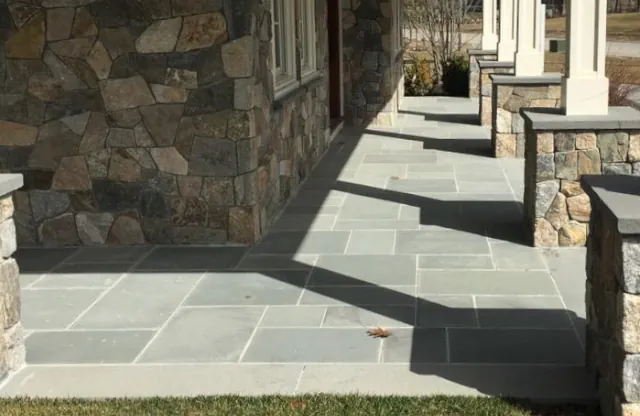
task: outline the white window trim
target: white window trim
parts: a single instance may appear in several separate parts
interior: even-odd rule
[[[283,19],[280,23],[284,29],[284,35],[282,39],[281,49],[284,50],[284,63],[283,61],[284,71],[279,74],[275,69],[276,56],[275,39],[275,26],[273,22],[275,19],[272,18],[272,31],[274,34],[272,42],[271,42],[274,84],[275,90],[278,93],[296,83],[296,66],[295,43],[295,33],[289,33],[295,29],[295,13],[292,7],[286,7],[286,0],[281,2],[281,6],[283,13]],[[272,3],[272,15],[275,8]],[[273,3],[280,0],[272,0]]]
[[[284,28],[285,35],[282,40],[281,48],[285,51],[284,56],[284,68],[282,74],[275,70],[276,55],[275,40],[275,31],[274,18],[272,18],[272,32],[274,33],[271,44],[272,56],[272,67],[275,95],[276,99],[285,95],[316,77],[318,71],[316,54],[316,25],[315,0],[300,0],[300,6],[304,1],[306,6],[306,14],[297,19],[295,3],[290,7],[286,7],[291,0],[272,0],[271,12],[273,16],[275,2],[280,1],[283,13],[283,20],[281,24]],[[296,27],[298,33],[305,31],[305,44],[301,45],[307,58],[306,63],[300,62],[296,44],[297,40]],[[298,79],[298,68],[300,68],[300,79]],[[299,20],[308,24],[298,24]]]
[[[308,78],[317,72],[316,51],[316,25],[315,4],[315,0],[300,0],[300,4],[305,3],[306,16],[302,16],[302,21],[308,23],[305,27],[301,27],[301,32],[305,31],[306,44],[301,45],[307,58],[307,62],[301,62],[301,75],[303,79]]]

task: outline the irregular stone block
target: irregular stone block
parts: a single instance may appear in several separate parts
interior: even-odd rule
[[[603,174],[608,175],[628,175],[632,173],[632,165],[627,163],[603,163],[602,166]]]
[[[602,174],[602,166],[599,149],[590,149],[588,150],[582,150],[578,151],[578,175],[595,174]]]
[[[554,134],[554,148],[556,152],[567,152],[572,151],[576,149],[576,134],[572,132],[562,132]]]
[[[40,240],[44,246],[71,246],[78,245],[80,242],[77,232],[75,223],[74,214],[70,213],[66,213],[62,215],[54,218],[45,220],[40,226],[38,231]]]
[[[119,79],[112,79],[100,81],[100,87],[102,95],[107,111],[114,111],[142,106],[146,106],[156,103],[149,88],[143,78],[139,76],[132,76],[134,77]]]
[[[563,193],[557,192],[544,218],[557,230],[561,229],[565,224],[569,222],[569,215],[567,209],[567,203],[566,198]]]
[[[152,157],[159,171],[180,175],[186,175],[188,172],[188,161],[179,153],[175,147],[167,147],[163,148],[151,148],[150,151]]]
[[[536,158],[536,181],[544,181],[556,178],[554,156],[553,154],[538,154]]]
[[[109,213],[101,213],[81,212],[76,215],[75,219],[79,237],[83,244],[88,245],[101,245],[106,243],[109,231],[112,225],[114,218],[113,214]]]
[[[600,151],[601,158],[603,162],[625,162],[627,158],[629,146],[629,134],[624,132],[616,132],[614,133],[600,133],[598,136],[598,140],[597,145]]]
[[[559,179],[563,179],[574,180],[578,179],[578,160],[576,151],[570,151],[568,152],[556,152],[554,156],[555,166],[555,177]]]
[[[558,241],[560,246],[583,246],[586,244],[587,234],[587,224],[582,224],[576,221],[571,221],[566,224],[559,230],[558,237]]]
[[[197,49],[201,49],[227,41],[227,25],[224,16],[218,12],[210,13],[184,17],[182,28],[176,47],[176,52],[183,52]]]
[[[141,226],[137,218],[127,215],[120,215],[114,222],[109,233],[108,241],[110,244],[127,245],[134,245],[145,244],[146,240]]]
[[[535,220],[534,239],[534,247],[551,247],[558,246],[558,233],[548,221],[543,218],[539,218]]]
[[[45,19],[43,13],[37,13],[26,23],[8,38],[4,43],[4,51],[6,58],[15,59],[41,59],[45,43]]]
[[[576,133],[576,149],[582,150],[589,149],[595,149],[597,146],[597,137],[595,133],[591,132]]]
[[[640,294],[640,239],[636,238],[625,239],[622,244],[622,273],[616,275],[619,275],[621,287],[624,292],[632,294]]]
[[[588,223],[590,219],[591,215],[591,208],[590,199],[587,194],[583,193],[578,195],[567,198],[567,202],[568,212],[571,218],[572,219],[581,222]]]
[[[138,38],[135,43],[136,50],[141,53],[164,53],[173,51],[176,45],[182,24],[182,18],[172,18],[174,19],[159,20],[152,23]]]
[[[553,133],[538,133],[536,137],[537,137],[536,144],[537,142],[537,154],[548,154],[553,153],[554,147],[554,137]]]
[[[84,156],[71,156],[63,158],[53,177],[52,188],[57,190],[78,191],[87,190],[91,189],[91,180]]]
[[[222,46],[221,52],[224,70],[225,74],[231,78],[245,78],[253,75],[254,63],[254,45],[252,36],[246,36],[227,43]]]

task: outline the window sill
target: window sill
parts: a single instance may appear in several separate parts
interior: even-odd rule
[[[282,89],[277,92],[273,104],[273,109],[279,109],[290,103],[310,90],[315,88],[322,84],[325,80],[324,76],[317,71],[306,76],[300,83],[296,83],[291,86]]]

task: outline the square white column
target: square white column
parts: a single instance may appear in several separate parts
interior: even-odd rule
[[[499,31],[498,54],[498,61],[505,62],[514,62],[514,57],[516,46],[517,7],[516,0],[500,0]]]
[[[541,5],[541,0],[518,0],[517,42],[517,46],[515,56],[515,76],[537,76],[542,75],[544,68],[544,54],[540,50],[540,32],[539,17]]]
[[[565,73],[562,86],[562,107],[567,115],[607,115],[608,109],[609,81],[606,77],[605,70],[606,46],[606,0],[568,0],[567,27],[567,47],[565,67]]]
[[[493,50],[497,49],[498,40],[497,21],[497,0],[483,0],[483,25],[481,49],[486,50]]]
[[[543,58],[546,51],[546,5],[540,3],[540,10],[538,14],[538,19],[537,26],[539,29],[540,36],[539,37],[539,43],[538,47],[543,55]]]

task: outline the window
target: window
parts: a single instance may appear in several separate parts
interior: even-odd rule
[[[316,72],[316,61],[315,0],[272,0],[273,39],[272,44],[274,81],[276,92],[281,93],[300,85],[301,81]],[[299,39],[299,54],[296,53],[296,39]],[[297,54],[299,61],[295,58]]]

